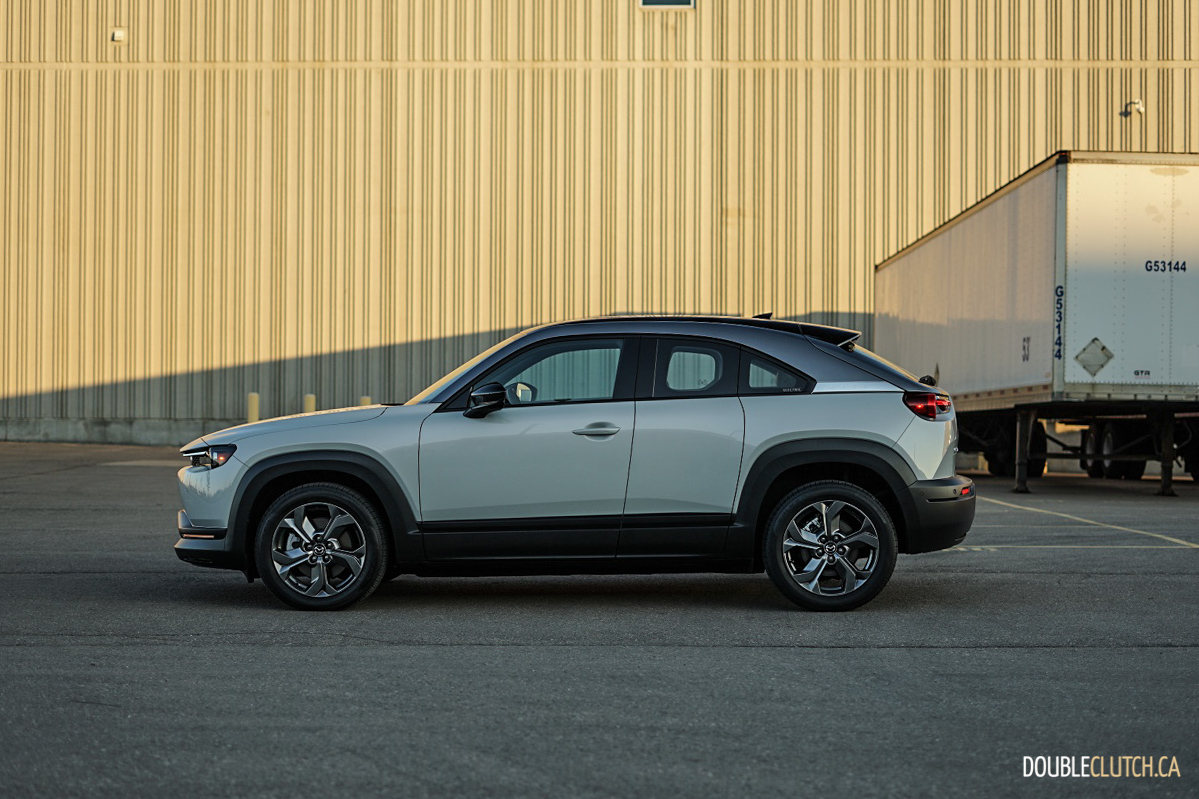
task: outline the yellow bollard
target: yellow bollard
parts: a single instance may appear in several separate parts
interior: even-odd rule
[[[260,421],[260,395],[256,392],[250,392],[248,395],[247,410],[247,420],[249,424]]]
[[[359,399],[359,406],[368,406],[372,404],[372,397],[363,395]]]
[[[305,394],[303,397],[303,413],[311,413],[316,411],[316,398],[315,394]]]

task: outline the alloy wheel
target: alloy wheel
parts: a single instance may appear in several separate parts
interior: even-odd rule
[[[859,507],[841,500],[814,502],[804,507],[791,519],[781,540],[782,559],[791,578],[807,592],[821,596],[843,596],[856,590],[868,580],[879,560],[879,539],[874,523]]]
[[[366,537],[360,524],[349,512],[334,504],[319,502],[299,505],[283,516],[272,535],[271,556],[276,573],[287,587],[305,597],[319,598],[335,596],[347,590],[358,578],[362,571],[367,551]]]

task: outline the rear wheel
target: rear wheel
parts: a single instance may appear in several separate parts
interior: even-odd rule
[[[1099,457],[1101,453],[1103,432],[1102,425],[1093,423],[1083,434],[1082,444],[1084,457],[1080,462],[1080,466],[1091,478],[1100,478],[1104,476],[1104,469],[1103,462]]]
[[[307,610],[335,610],[350,606],[372,593],[382,580],[388,560],[381,519],[373,505],[359,493],[340,485],[329,483],[312,483],[289,490],[273,502],[259,524],[255,541],[255,557],[259,574],[270,591],[282,601],[294,607]]]
[[[1110,422],[1104,426],[1104,430],[1101,442],[1101,451],[1104,457],[1102,463],[1104,476],[1109,479],[1119,479],[1140,480],[1144,473],[1146,468],[1146,461],[1138,461],[1118,460],[1113,458],[1112,454],[1125,447],[1129,440],[1128,430],[1125,425]]]
[[[821,611],[841,611],[854,609],[872,600],[889,581],[897,556],[897,541],[892,520],[883,505],[873,496],[858,486],[840,481],[821,481],[799,487],[786,496],[775,509],[767,523],[763,554],[767,573],[776,586],[789,600],[806,609]]]

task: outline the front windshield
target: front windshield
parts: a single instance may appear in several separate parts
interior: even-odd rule
[[[522,331],[498,343],[467,361],[429,386],[406,402],[405,405],[414,405],[422,402],[471,369],[493,354],[522,336],[528,331]]]

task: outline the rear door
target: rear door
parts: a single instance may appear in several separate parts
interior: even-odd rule
[[[636,409],[636,430],[633,443],[624,521],[620,536],[619,555],[623,557],[670,556],[718,556],[723,553],[738,478],[744,435],[744,414],[737,393],[740,352],[736,346],[709,339],[664,337],[647,337],[643,340]]]

